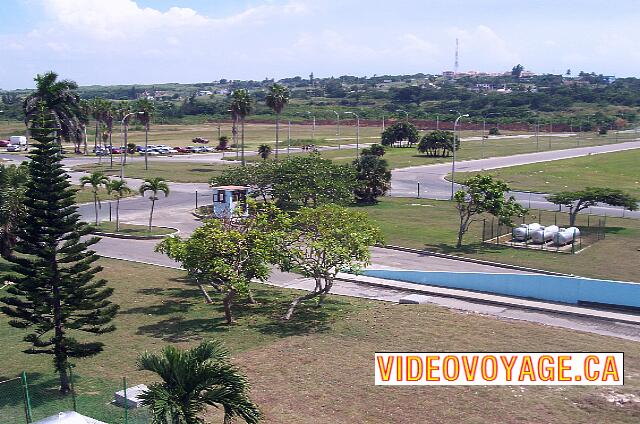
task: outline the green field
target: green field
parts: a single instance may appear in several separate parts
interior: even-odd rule
[[[149,160],[149,170],[144,169],[144,162],[136,158],[136,162],[128,163],[125,167],[125,176],[131,178],[136,178],[140,179],[149,178],[160,177],[168,181],[189,183],[204,182],[208,182],[211,177],[219,175],[223,170],[236,165],[232,164],[222,164],[218,163],[212,164],[193,162],[180,162],[157,160]],[[74,166],[74,171],[92,172],[99,171],[111,176],[120,176],[120,167],[115,165],[111,169],[108,162],[101,164],[96,163]],[[138,187],[132,187],[135,191]]]
[[[640,198],[640,149],[626,151],[594,155],[584,157],[517,166],[485,171],[484,173],[492,175],[509,183],[512,189],[548,192],[570,191],[583,189],[588,186],[597,187],[608,187],[621,189]],[[461,173],[458,178],[465,178],[479,173]]]
[[[573,255],[481,244],[482,221],[474,222],[465,237],[463,248],[456,251],[455,246],[459,218],[453,204],[448,201],[402,198],[383,198],[378,205],[357,208],[366,213],[382,227],[386,243],[421,249],[424,248],[441,252],[507,263],[588,277],[618,279],[638,282],[638,266],[640,243],[640,221],[631,219],[606,218],[606,238],[597,242],[581,252]],[[551,225],[568,226],[567,214],[548,211],[532,210],[525,221]],[[578,215],[577,227],[584,227],[587,223],[587,215]],[[589,222],[596,222],[599,217],[592,217]]]
[[[176,232],[173,229],[153,226],[150,232],[148,226],[144,225],[140,225],[121,223],[120,222],[118,234],[135,236],[164,235],[170,234]],[[92,225],[97,231],[109,233],[116,233],[115,221],[102,221],[98,226]]]
[[[452,422],[460,423],[503,422],[505,417],[511,417],[510,422],[590,423],[597,422],[637,423],[638,404],[612,405],[603,397],[610,392],[638,394],[640,387],[634,376],[640,372],[640,345],[635,342],[519,321],[502,320],[474,314],[464,314],[434,305],[400,305],[330,295],[323,309],[304,305],[289,323],[278,320],[295,291],[255,285],[258,305],[236,307],[238,325],[224,326],[218,297],[213,305],[205,305],[197,288],[185,282],[181,271],[115,260],[101,260],[104,270],[102,274],[115,289],[114,300],[122,306],[116,321],[117,331],[98,338],[105,343],[105,351],[95,357],[74,361],[78,411],[109,423],[122,423],[123,410],[110,404],[114,392],[122,387],[122,376],[131,385],[152,382],[151,374],[135,370],[136,357],[145,350],[157,351],[169,343],[184,347],[212,337],[223,339],[231,351],[235,362],[246,372],[252,384],[252,395],[265,414],[265,423],[383,423]],[[373,385],[373,352],[391,351],[625,351],[625,386],[614,389],[607,387],[474,387],[377,387]],[[60,399],[55,390],[56,383],[49,358],[20,352],[27,345],[20,340],[24,332],[8,326],[5,317],[0,317],[0,335],[5,346],[0,374],[6,380],[24,370],[28,372],[35,421],[57,411],[71,409],[71,397]],[[11,417],[22,417],[20,386],[8,384],[0,387],[3,395],[0,410],[4,422],[12,423]],[[213,422],[223,422],[218,411],[212,410],[208,418]]]
[[[94,195],[91,186],[86,186],[82,187],[79,185],[72,185],[72,189],[73,188],[77,190],[75,199],[77,204],[88,203],[93,203],[94,199]],[[116,200],[113,195],[109,194],[105,188],[101,188],[98,190],[98,194],[100,201]],[[132,191],[127,197],[134,196],[138,194],[132,187]]]

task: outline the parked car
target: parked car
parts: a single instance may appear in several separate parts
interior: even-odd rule
[[[192,150],[193,153],[202,153],[206,152],[206,148],[202,146],[194,146]]]
[[[99,147],[96,149],[94,149],[95,154],[98,156],[105,156],[109,155],[109,151],[108,148],[103,148]]]
[[[10,145],[12,143],[8,140],[0,140],[0,147],[6,147]]]
[[[27,146],[25,145],[11,144],[6,147],[6,151],[9,152],[15,152],[24,150],[24,151],[28,150]]]
[[[182,147],[178,146],[180,147],[175,147],[175,150],[179,153],[189,153],[190,151],[188,147]]]
[[[197,143],[205,144],[209,143],[209,140],[205,138],[201,137],[196,137],[192,139],[192,142]]]
[[[111,150],[113,154],[121,154],[123,151],[124,150],[120,147],[112,147]]]

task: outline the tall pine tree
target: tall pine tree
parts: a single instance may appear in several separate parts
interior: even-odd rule
[[[29,331],[24,340],[31,344],[24,353],[53,355],[55,368],[59,375],[61,393],[65,394],[70,391],[68,373],[69,359],[85,357],[97,354],[103,349],[103,344],[83,336],[81,342],[74,337],[82,333],[101,334],[116,329],[111,323],[119,307],[109,301],[113,289],[106,287],[106,280],[95,277],[102,269],[93,263],[99,258],[89,247],[97,242],[99,238],[87,236],[90,228],[81,222],[74,201],[75,191],[71,188],[67,175],[62,168],[60,147],[55,138],[56,130],[49,114],[41,103],[39,114],[33,117],[30,123],[31,136],[37,141],[30,163],[30,178],[27,184],[25,205],[28,217],[20,223],[17,230],[18,240],[14,253],[9,259],[17,276],[13,278],[14,284],[7,291],[10,296],[0,299],[5,305],[1,310],[12,319],[9,325]]]

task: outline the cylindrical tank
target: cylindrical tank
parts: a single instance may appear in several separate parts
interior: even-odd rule
[[[568,228],[559,230],[554,237],[554,244],[560,246],[568,244],[573,242],[576,238],[580,236],[580,230],[576,227],[570,227]]]
[[[512,234],[512,238],[517,241],[525,241],[531,237],[531,233],[541,228],[541,225],[537,223],[530,224],[523,224],[513,229]]]
[[[556,234],[559,230],[559,227],[554,225],[543,227],[531,233],[531,238],[533,243],[542,244],[553,239]]]

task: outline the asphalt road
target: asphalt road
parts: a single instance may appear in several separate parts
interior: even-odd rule
[[[452,170],[452,163],[446,163],[405,168],[392,171],[392,185],[389,195],[396,197],[418,197],[418,183],[420,183],[420,197],[443,200],[451,198],[451,182],[444,179]],[[640,148],[640,140],[622,143],[524,154],[510,156],[462,161],[456,163],[456,172],[468,172],[492,169],[579,157],[603,153],[607,153]],[[535,209],[558,210],[558,206],[545,201],[546,194],[514,191],[511,194],[526,207]],[[631,212],[625,211],[621,208],[604,206],[595,206],[586,211],[590,213],[611,216],[620,216],[640,218],[640,211]],[[454,190],[458,190],[461,186],[454,184]]]

